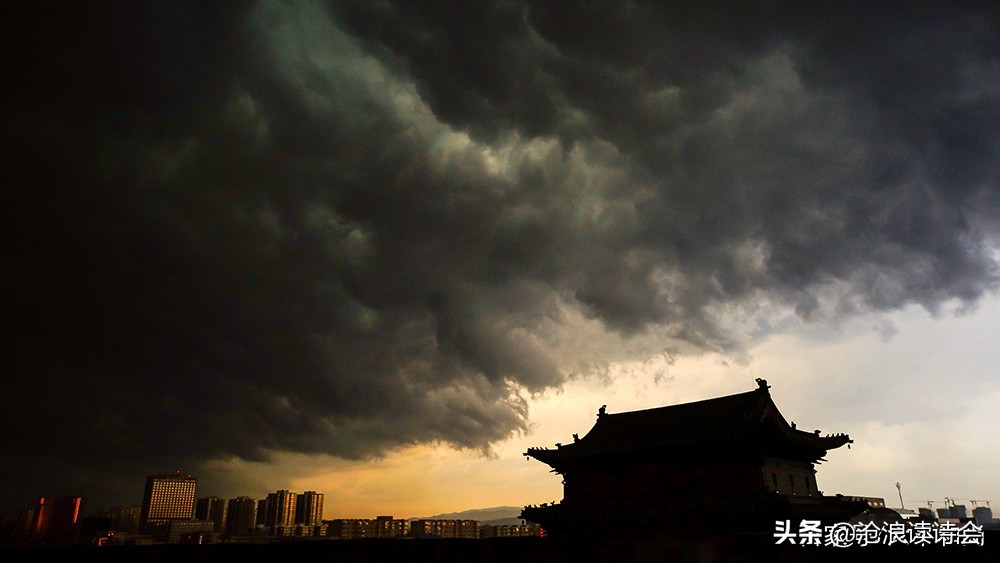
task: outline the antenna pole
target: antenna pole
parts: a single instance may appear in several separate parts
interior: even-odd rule
[[[903,503],[903,498],[901,494],[901,484],[898,482],[896,482],[895,485],[896,486],[900,501],[900,507],[901,509],[905,509],[905,507]]]

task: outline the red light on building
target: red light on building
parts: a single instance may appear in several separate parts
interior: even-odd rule
[[[35,517],[31,532],[32,541],[46,545],[68,545],[77,541],[80,525],[79,519],[83,502],[82,497],[70,496],[61,497],[40,497],[36,506]]]

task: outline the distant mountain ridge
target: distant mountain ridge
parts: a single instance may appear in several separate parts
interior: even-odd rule
[[[490,520],[484,520],[479,522],[481,526],[490,525],[490,526],[515,525],[521,525],[526,521],[517,517],[509,517],[511,518],[506,518]]]
[[[500,506],[488,508],[472,509],[459,512],[439,514],[433,516],[415,517],[411,517],[410,520],[424,519],[443,519],[466,520],[477,520],[484,523],[492,523],[493,520],[508,520],[513,519],[519,522],[518,517],[523,507],[507,506]]]

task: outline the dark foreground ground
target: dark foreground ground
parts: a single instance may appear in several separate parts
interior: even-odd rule
[[[715,561],[722,562],[755,561],[922,561],[1000,561],[1000,533],[989,532],[984,539],[984,546],[875,546],[840,549],[830,547],[774,545],[773,538],[762,536],[751,537],[677,538],[665,540],[637,542],[585,541],[558,541],[548,538],[503,538],[484,540],[431,539],[403,540],[301,541],[264,544],[165,545],[145,546],[0,548],[0,563],[48,561],[91,563],[176,563],[367,562],[444,562],[546,563]]]

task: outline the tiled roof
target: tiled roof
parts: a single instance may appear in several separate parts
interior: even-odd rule
[[[793,429],[778,411],[771,398],[765,381],[759,380],[758,390],[706,400],[637,411],[609,414],[600,413],[597,422],[587,435],[572,443],[562,445],[556,449],[532,448],[525,454],[545,462],[552,460],[586,457],[596,454],[652,449],[668,446],[731,440],[755,431],[767,420],[791,441],[825,450],[838,447],[850,441],[846,435],[823,437]]]

